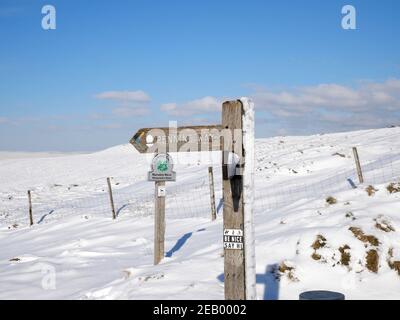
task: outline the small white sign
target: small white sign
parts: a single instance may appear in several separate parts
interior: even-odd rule
[[[225,249],[238,250],[243,250],[243,230],[239,229],[224,229],[223,236],[224,247]]]
[[[224,242],[224,248],[230,250],[243,250],[243,243],[226,242]]]
[[[164,186],[159,186],[158,189],[158,197],[165,197],[166,195],[166,187]]]
[[[224,235],[231,236],[243,236],[243,231],[240,229],[224,229]]]

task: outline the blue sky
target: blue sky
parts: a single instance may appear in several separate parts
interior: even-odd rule
[[[294,134],[308,134],[380,127],[400,123],[400,18],[400,2],[396,0],[330,1],[303,0],[257,1],[220,0],[216,1],[82,0],[47,0],[0,0],[0,150],[19,151],[92,151],[127,142],[139,127],[166,126],[169,120],[177,120],[179,124],[219,123],[220,119],[220,102],[248,95],[255,101],[257,115],[256,132],[258,137]],[[357,13],[357,30],[345,30],[341,28],[342,7],[347,4],[354,5]],[[49,3],[56,8],[57,30],[43,30],[41,8]]]

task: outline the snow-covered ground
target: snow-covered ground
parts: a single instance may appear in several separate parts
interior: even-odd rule
[[[0,299],[224,299],[223,272],[221,184],[220,160],[218,152],[211,157],[195,154],[186,155],[175,167],[178,179],[177,183],[167,183],[167,202],[166,257],[160,265],[153,266],[153,184],[146,181],[149,159],[139,154],[128,144],[91,154],[39,156],[0,154]],[[259,299],[297,299],[300,292],[313,289],[342,291],[348,299],[400,299],[400,192],[396,193],[397,184],[387,190],[388,183],[400,183],[400,128],[384,129],[300,137],[280,137],[256,140],[256,167],[255,216],[257,272],[257,291]],[[218,212],[218,221],[210,222],[207,167],[214,163]],[[118,219],[112,221],[105,177],[112,177],[115,202],[118,210]],[[366,182],[361,186],[354,171],[353,146],[358,147]],[[35,225],[28,227],[27,190],[32,190]],[[365,189],[373,184],[370,195]]]

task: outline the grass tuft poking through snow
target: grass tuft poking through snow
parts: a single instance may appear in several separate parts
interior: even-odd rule
[[[368,196],[372,196],[375,195],[376,192],[380,190],[375,189],[372,185],[370,185],[365,189],[368,195]]]
[[[373,249],[372,249],[367,252],[366,261],[366,265],[367,269],[374,273],[378,273],[379,265],[379,256],[377,250]]]
[[[350,248],[351,249],[348,245],[347,245],[345,245],[339,248],[340,255],[341,253],[340,263],[345,266],[349,266],[351,258]]]
[[[388,252],[388,260],[387,260],[389,267],[393,270],[397,271],[397,272],[400,277],[400,261],[396,261],[394,258],[394,248],[391,247]]]
[[[293,263],[289,261],[283,261],[279,266],[280,277],[285,276],[292,282],[299,282],[299,280],[295,275],[295,267]]]
[[[400,183],[391,183],[387,186],[387,190],[392,194],[392,193],[396,193],[400,192]]]
[[[337,199],[331,196],[330,196],[326,198],[326,202],[330,205],[336,204],[337,203]]]
[[[396,231],[392,225],[391,224],[389,220],[382,215],[380,215],[375,219],[373,220],[377,223],[375,223],[375,227],[380,230],[388,233],[389,232],[394,232]]]
[[[363,231],[359,228],[355,227],[350,227],[349,229],[357,239],[365,243],[368,243],[373,246],[379,246],[380,242],[379,241],[375,236],[371,235],[365,235]]]

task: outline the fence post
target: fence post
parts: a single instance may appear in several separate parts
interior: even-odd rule
[[[216,220],[216,212],[215,195],[214,182],[213,171],[213,167],[209,167],[208,169],[209,179],[210,195],[211,209],[211,215],[212,221]]]
[[[160,187],[165,187],[165,181],[155,181],[155,213],[154,236],[154,266],[160,263],[164,256],[164,249],[165,227],[165,195],[159,194]]]
[[[364,180],[361,167],[359,158],[357,148],[355,147],[353,147],[353,153],[356,165],[357,172],[360,184],[364,183]]]
[[[110,201],[112,212],[112,217],[115,221],[116,217],[115,207],[114,205],[113,194],[111,184],[110,178],[108,177],[107,176],[107,181],[109,193]]]
[[[31,227],[34,223],[33,220],[32,203],[31,192],[32,191],[28,190],[28,194],[29,208],[29,215],[30,225]]]

